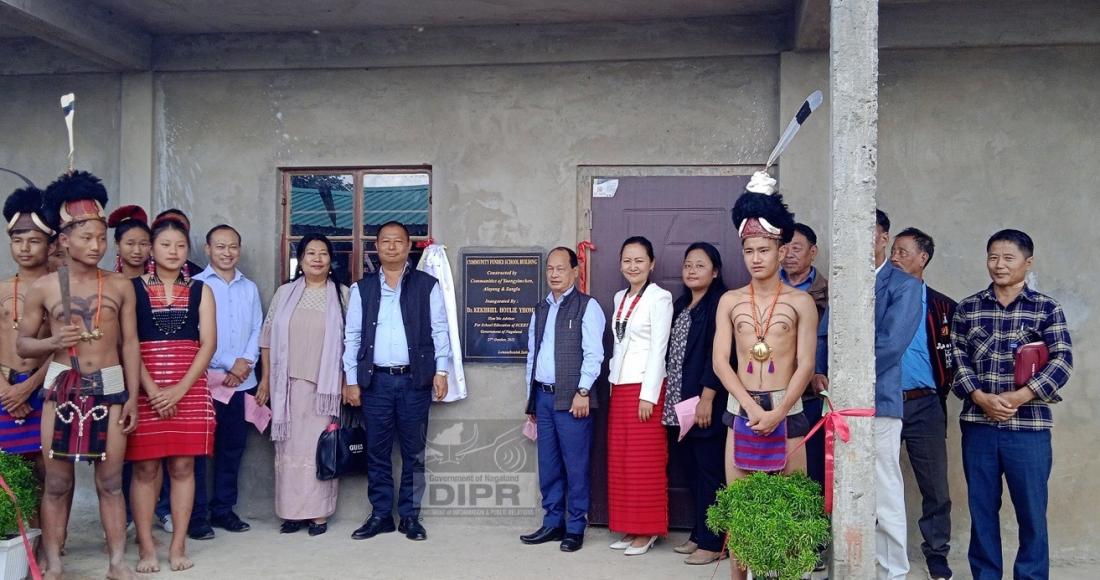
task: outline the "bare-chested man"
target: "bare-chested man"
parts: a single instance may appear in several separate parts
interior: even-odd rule
[[[18,339],[18,354],[26,358],[52,357],[43,383],[48,392],[42,420],[42,444],[46,473],[42,510],[45,578],[62,578],[61,549],[66,533],[70,509],[67,500],[74,486],[74,462],[85,460],[96,463],[95,480],[110,560],[107,579],[135,577],[124,561],[126,518],[121,479],[127,436],[137,425],[136,405],[141,361],[136,329],[135,298],[132,284],[124,276],[99,269],[97,264],[107,250],[105,205],[108,194],[98,179],[84,171],[64,175],[46,189],[44,210],[50,226],[60,232],[59,242],[68,255],[72,315],[65,320],[58,272],[41,277],[29,292]],[[49,318],[50,338],[38,338],[45,317]],[[72,359],[78,359],[79,369],[70,368]]]
[[[749,470],[768,470],[783,464],[783,457],[800,444],[809,427],[801,406],[801,396],[814,372],[818,316],[815,304],[809,294],[781,283],[779,271],[793,233],[794,219],[774,189],[775,180],[759,171],[734,206],[733,218],[741,236],[745,264],[751,275],[750,285],[727,292],[719,302],[713,352],[714,369],[730,396],[724,420],[729,427],[725,457],[727,482],[744,477]],[[737,448],[737,425],[742,428],[741,437],[768,438],[778,431],[785,434],[786,445],[780,440],[770,456],[755,449],[747,451]],[[805,450],[800,448],[785,461],[784,472],[805,471],[806,461]],[[735,578],[744,578],[744,572],[731,557],[732,573]],[[736,349],[737,370],[729,364],[731,347]]]
[[[43,401],[37,392],[42,384],[45,372],[44,358],[25,358],[18,356],[16,342],[28,291],[37,280],[47,274],[48,255],[51,248],[50,238],[54,233],[40,213],[42,204],[42,192],[32,186],[14,191],[6,200],[3,213],[11,244],[11,255],[18,269],[14,276],[0,282],[0,450],[13,454],[22,454],[34,458],[38,466],[38,477],[42,478],[40,424]]]

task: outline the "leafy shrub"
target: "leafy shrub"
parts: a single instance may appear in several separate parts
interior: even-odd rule
[[[781,580],[797,580],[815,568],[819,547],[830,540],[830,522],[824,513],[824,501],[820,486],[804,474],[778,475],[756,472],[734,482],[719,492],[716,504],[707,509],[707,526],[718,534],[728,534],[728,546],[731,553],[743,567],[753,570],[756,577],[775,572]]]
[[[0,452],[0,473],[16,497],[20,509],[26,521],[33,518],[37,512],[39,497],[39,484],[34,472],[34,466],[32,461],[22,456]],[[0,538],[6,539],[19,535],[19,530],[15,506],[6,492],[0,489]]]

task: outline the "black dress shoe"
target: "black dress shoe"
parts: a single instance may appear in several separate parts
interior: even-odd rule
[[[351,538],[357,540],[368,539],[382,533],[388,533],[396,531],[392,518],[388,517],[378,517],[372,515],[364,524],[353,532]]]
[[[553,528],[544,526],[530,534],[520,536],[520,540],[525,544],[534,545],[554,541],[561,541],[564,535],[564,528]]]
[[[318,523],[310,522],[308,528],[308,532],[309,536],[315,536],[323,534],[327,531],[327,522],[322,523]]]
[[[574,552],[582,549],[584,536],[583,533],[577,534],[566,533],[560,544],[560,550],[564,552]]]
[[[242,520],[233,512],[229,512],[228,514],[219,516],[213,516],[210,522],[212,526],[222,528],[230,532],[238,533],[250,530],[250,525]]]
[[[301,521],[291,520],[285,520],[280,527],[280,533],[285,534],[294,533],[298,532],[302,528],[303,524]]]
[[[426,540],[427,537],[425,528],[420,524],[418,518],[412,517],[405,518],[402,518],[398,529],[400,532],[405,534],[408,539],[416,541],[421,541]]]
[[[193,540],[207,540],[215,538],[215,533],[210,524],[204,520],[200,521],[193,521],[189,523],[187,536]]]

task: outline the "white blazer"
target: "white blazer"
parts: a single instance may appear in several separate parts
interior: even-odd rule
[[[612,328],[613,352],[610,364],[609,382],[613,384],[626,384],[641,383],[640,399],[657,404],[666,374],[665,362],[673,315],[673,301],[671,293],[655,284],[649,284],[628,320],[625,335],[621,343],[614,334],[614,320],[628,290],[622,290],[616,293],[609,321]],[[623,307],[622,316],[626,318],[633,296]]]

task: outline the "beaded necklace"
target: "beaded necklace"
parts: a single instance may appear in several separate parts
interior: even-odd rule
[[[755,300],[754,286],[749,283],[750,305],[757,342],[753,345],[749,352],[750,359],[746,371],[752,374],[753,370],[752,358],[761,363],[769,360],[768,373],[774,373],[774,361],[772,361],[773,350],[766,340],[767,331],[770,326],[772,317],[776,309],[778,299],[782,291],[783,284],[781,280],[775,295],[768,309],[764,311],[767,318],[763,321],[759,320]]]
[[[627,298],[625,294],[623,300],[619,305],[614,323],[614,332],[617,342],[621,342],[625,337],[628,322],[636,306],[649,284],[648,281],[635,296],[626,314],[625,318],[622,317],[622,310]]]
[[[14,330],[18,330],[20,325],[21,317],[19,309],[19,288],[20,278],[17,273],[14,280],[13,296],[12,327]]]
[[[102,309],[103,289],[103,282],[104,278],[102,270],[97,268],[97,301],[96,312],[93,324],[93,329],[89,332],[82,332],[80,336],[81,341],[89,343],[95,340],[101,339],[103,335],[100,329],[100,317]]]
[[[152,317],[154,324],[164,335],[174,335],[186,324],[189,312],[189,294],[186,290],[190,288],[190,284],[181,273],[173,283],[173,290],[172,303],[168,302],[166,288],[154,270],[146,287],[149,297]]]

